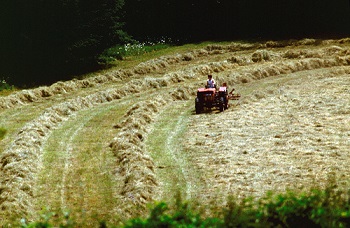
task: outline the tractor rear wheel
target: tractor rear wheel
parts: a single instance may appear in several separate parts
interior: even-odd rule
[[[224,111],[224,99],[225,98],[221,97],[220,96],[219,107],[220,112]]]
[[[225,97],[224,102],[224,109],[227,110],[229,105],[228,104],[228,99],[229,98]]]

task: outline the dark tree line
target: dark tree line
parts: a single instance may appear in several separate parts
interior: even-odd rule
[[[180,43],[205,41],[210,40],[267,39],[285,39],[310,37],[319,38],[331,38],[339,36],[346,36],[350,34],[350,5],[348,0],[207,0],[124,0],[69,0],[0,0],[0,13],[0,78],[9,78],[14,84],[41,84],[68,79],[73,75],[97,69],[98,65],[96,59],[103,50],[116,44],[122,44],[125,37],[125,32],[140,41],[156,41],[164,37]]]
[[[314,37],[318,38],[348,35],[350,30],[350,6],[348,0],[240,0],[149,0],[128,0],[125,5],[126,13],[126,27],[128,32],[139,39],[143,39],[146,34],[151,37],[156,37],[167,36],[185,41],[220,40],[245,39],[280,39]]]
[[[106,48],[120,42],[122,23],[120,19],[124,0],[49,0],[1,0],[0,7],[3,13],[0,17],[1,28],[0,41],[1,60],[0,77],[8,77],[12,83],[31,85],[41,83],[50,83],[60,79],[67,79],[72,75],[95,69],[97,67],[96,56]]]

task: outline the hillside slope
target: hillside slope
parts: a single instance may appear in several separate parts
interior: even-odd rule
[[[0,126],[8,129],[7,135],[0,143],[0,216],[2,225],[19,218],[36,219],[41,212],[52,211],[59,213],[69,211],[78,222],[85,225],[96,225],[102,219],[116,224],[124,220],[146,212],[147,204],[157,200],[172,201],[178,193],[187,200],[195,199],[201,202],[225,203],[226,197],[233,194],[239,197],[253,196],[260,197],[268,191],[302,190],[316,184],[322,187],[330,176],[335,176],[340,188],[349,188],[350,110],[349,76],[350,72],[350,39],[319,41],[308,39],[299,41],[254,43],[233,43],[225,45],[213,45],[183,53],[177,53],[148,61],[128,69],[110,71],[87,79],[55,83],[51,86],[22,91],[0,98]],[[216,110],[198,115],[194,113],[194,98],[198,87],[203,87],[207,74],[213,74],[218,84],[227,83],[230,89],[234,87],[242,96],[239,101],[232,101],[229,109],[221,113]]]

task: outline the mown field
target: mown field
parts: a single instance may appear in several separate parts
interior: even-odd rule
[[[259,43],[236,42],[221,44],[210,44],[180,49],[140,63],[99,73],[85,79],[59,82],[49,86],[19,91],[0,97],[0,127],[6,129],[6,135],[0,142],[0,225],[12,223],[22,218],[32,221],[49,211],[59,214],[69,213],[80,225],[96,227],[101,220],[120,225],[126,220],[147,213],[147,205],[155,201],[173,202],[179,194],[185,200],[198,202],[216,207],[225,204],[228,196],[233,195],[240,199],[251,196],[258,198],[264,196],[268,191],[283,192],[287,190],[302,191],[313,186],[325,187],[329,176],[335,178],[339,189],[349,189],[350,150],[350,39],[332,40],[305,39],[297,41],[271,41]],[[218,84],[227,83],[230,91],[233,87],[242,96],[239,101],[230,101],[230,108],[222,112],[215,110],[195,115],[194,100],[198,88],[204,86],[208,74],[212,74]]]

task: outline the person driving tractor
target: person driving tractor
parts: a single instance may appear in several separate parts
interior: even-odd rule
[[[208,75],[207,86],[207,88],[216,88],[215,80],[212,78],[212,75]]]

